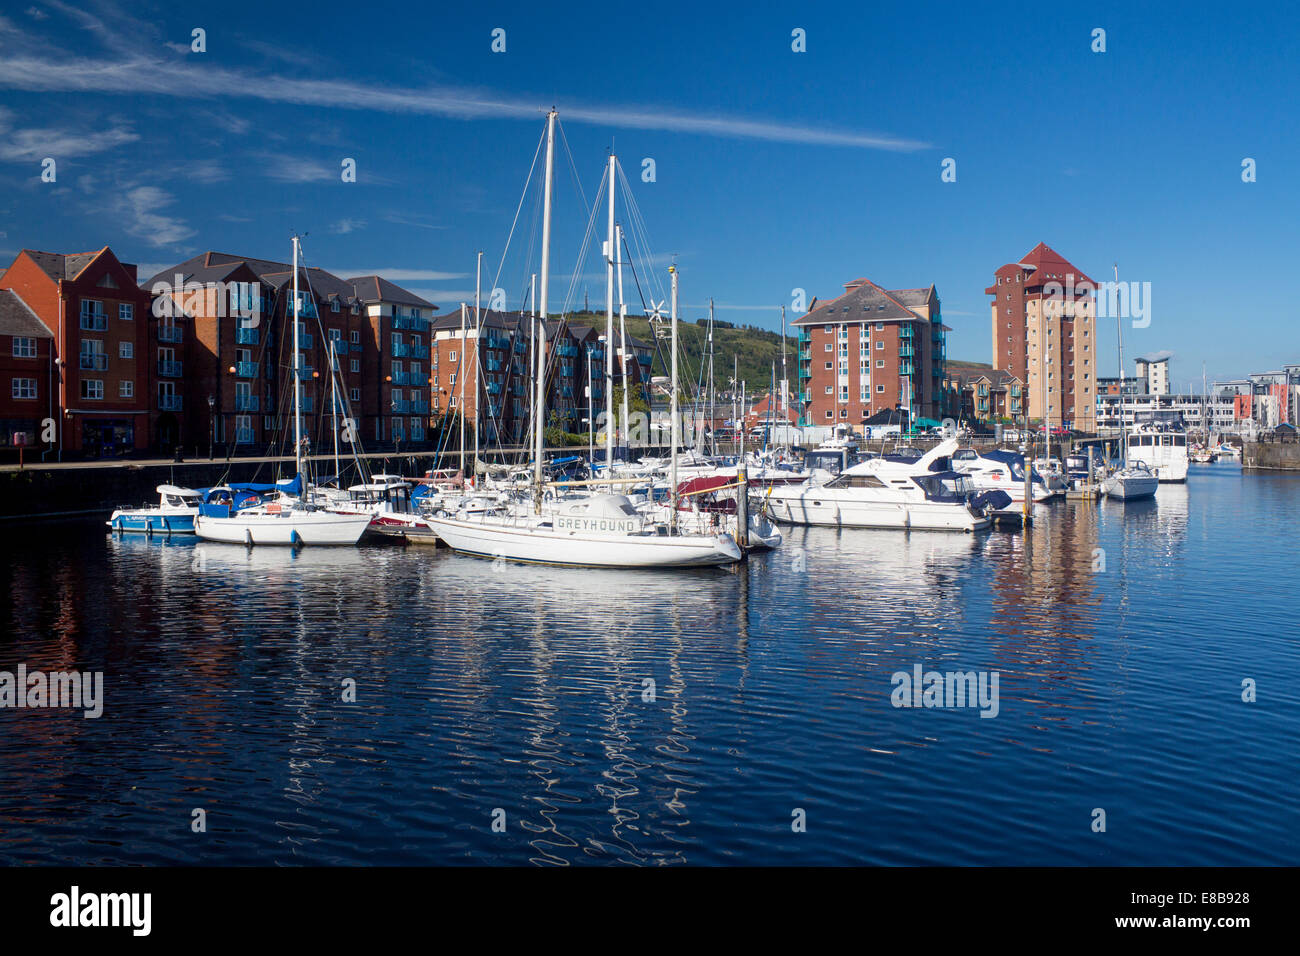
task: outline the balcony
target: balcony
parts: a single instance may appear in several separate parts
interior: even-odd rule
[[[82,312],[80,316],[80,329],[88,331],[105,331],[107,328],[107,323],[106,314],[102,312]]]
[[[349,346],[347,342],[341,339],[330,339],[326,346],[332,345],[333,349],[335,355],[340,356],[346,355],[349,351]]]
[[[561,377],[565,377],[572,378],[575,373],[575,366],[571,365],[562,365],[560,368],[560,373]]]
[[[241,395],[237,394],[235,398],[235,406],[237,412],[255,412],[259,411],[260,401],[259,396],[249,395]]]
[[[489,395],[499,395],[502,393],[503,389],[501,384],[494,382],[489,382],[486,386],[486,390]]]
[[[912,325],[908,324],[902,326],[899,333],[900,339],[909,339],[913,338],[913,330]]]
[[[314,399],[310,396],[301,396],[301,409],[304,414],[309,414],[313,412],[314,408]]]
[[[235,440],[236,444],[251,444],[255,442],[255,435],[254,430],[250,427],[236,429],[236,435]]]
[[[177,394],[161,394],[158,399],[158,405],[160,410],[169,411],[178,411],[182,410],[183,404],[183,399],[181,395]]]
[[[915,370],[912,362],[908,361],[900,362],[899,375],[908,376],[913,375]]]
[[[390,412],[393,414],[408,414],[411,410],[411,402],[407,400],[395,401],[390,402]]]
[[[80,355],[79,367],[83,370],[100,371],[105,371],[107,368],[107,355],[103,353],[84,353]]]
[[[183,339],[183,328],[173,325],[159,325],[157,332],[157,337],[159,342],[172,343],[180,343]]]
[[[900,357],[909,358],[914,356],[914,347],[910,345],[904,345],[900,347],[899,353]]]
[[[521,339],[514,341],[514,352],[521,355],[526,353],[526,343]]]
[[[394,372],[388,377],[391,379],[390,384],[395,385],[403,385],[416,384],[416,380],[411,372]]]
[[[426,318],[421,318],[417,316],[407,315],[395,315],[392,324],[394,330],[418,332],[427,332],[430,326],[430,320]]]
[[[314,369],[310,366],[305,365],[300,367],[298,374],[299,381],[311,381],[314,375]]]
[[[255,362],[247,361],[236,362],[236,373],[237,377],[248,378],[254,378],[258,376],[259,372],[259,364]]]
[[[562,357],[569,358],[575,358],[579,352],[575,345],[567,344],[563,344],[557,347],[558,354]]]
[[[313,348],[314,339],[312,335],[300,329],[298,336],[298,348],[304,350]]]
[[[498,372],[502,371],[504,364],[501,360],[489,358],[486,362],[486,370],[490,372]]]
[[[158,365],[158,375],[161,377],[183,377],[182,362],[171,360],[159,360]]]
[[[419,357],[420,353],[413,345],[397,342],[393,342],[391,348],[391,353],[393,358]]]
[[[258,345],[260,336],[258,328],[238,328],[236,331],[236,344],[241,345]],[[160,327],[160,340],[162,340],[162,330]]]
[[[497,349],[504,350],[510,348],[510,339],[493,334],[489,334],[485,340],[485,347],[491,349]]]
[[[428,414],[429,410],[429,402],[426,400],[412,400],[408,402],[410,414]]]

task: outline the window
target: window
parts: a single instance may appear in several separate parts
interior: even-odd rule
[[[451,373],[449,377],[449,382],[450,386],[455,386],[456,382],[456,373]]]
[[[876,325],[876,331],[884,331],[884,323],[879,323],[879,321]]]
[[[885,368],[885,363],[883,359],[878,359],[876,365],[877,368]]]
[[[833,412],[830,410],[826,410],[825,415],[826,418],[829,419],[833,418]]]
[[[349,397],[350,401],[355,402],[360,401],[360,389],[355,387],[354,387],[349,390]]]
[[[833,387],[828,384],[825,388],[825,394],[829,395],[833,393]]]
[[[876,389],[877,393],[882,393],[886,390],[883,384],[877,384]]]
[[[353,373],[360,373],[360,359],[352,359],[350,362],[350,371]]]
[[[80,344],[80,360],[79,367],[83,370],[95,370],[102,371],[107,369],[107,357],[104,352],[102,340],[83,339]]]
[[[360,340],[360,335],[359,331],[350,331],[350,342],[353,344],[359,344]]]
[[[340,303],[337,297],[331,298],[331,311],[336,313],[340,312]]]
[[[833,344],[829,342],[826,342],[824,351],[829,352],[833,352]]]
[[[825,369],[829,371],[833,369],[833,363],[831,362],[826,362],[825,365]]]
[[[129,303],[120,303],[118,306],[118,319],[130,321],[134,319],[133,304]]]
[[[119,381],[119,398],[134,398],[134,385],[133,381],[127,380]]]
[[[106,329],[106,316],[103,309],[103,303],[96,300],[83,299],[80,304],[80,326],[81,330],[102,331]]]
[[[842,409],[840,412],[840,417],[843,418],[847,418],[847,409]]]
[[[13,357],[18,358],[35,358],[37,354],[35,338],[16,336],[13,338],[12,353]]]
[[[33,378],[22,378],[16,377],[12,379],[11,391],[12,398],[17,399],[37,399],[37,380]]]
[[[89,400],[102,400],[104,395],[103,380],[81,379],[81,398]]]
[[[126,359],[133,359],[133,342],[125,341],[119,342],[119,358]]]
[[[885,344],[883,340],[877,340],[876,345],[877,350],[883,350]]]
[[[457,360],[457,352],[453,350],[449,352],[449,361],[454,362]]]

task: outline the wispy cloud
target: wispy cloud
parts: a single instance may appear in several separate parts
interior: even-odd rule
[[[13,124],[13,112],[0,106],[0,160],[18,162],[27,161],[38,162],[47,156],[58,160],[81,157],[104,152],[138,140],[139,136],[123,124],[96,132],[63,128],[15,128]]]
[[[115,58],[88,58],[69,51],[41,51],[40,55],[21,53],[0,58],[0,87],[38,92],[143,94],[192,98],[251,99],[296,105],[402,114],[432,115],[457,119],[533,119],[541,117],[540,105],[552,97],[528,98],[445,86],[411,87],[376,86],[347,80],[298,78],[212,65],[197,71],[183,59],[143,55],[133,41],[112,29],[105,21],[88,12],[55,1],[53,5],[94,33]],[[773,119],[635,105],[592,104],[560,97],[557,104],[565,121],[613,127],[681,133],[737,139],[907,152],[927,148],[924,142],[886,134],[820,125],[812,126]]]
[[[390,214],[383,217],[386,222],[403,225],[432,230],[442,230],[448,228],[447,226],[431,223],[423,222],[398,214]]]
[[[343,218],[330,225],[329,230],[332,234],[345,235],[351,233],[359,229],[365,228],[366,224],[366,220],[347,218]]]
[[[42,21],[48,19],[49,16],[46,12],[35,6],[30,6],[25,12],[27,16],[37,21]]]
[[[264,163],[264,173],[270,178],[278,181],[292,183],[324,182],[339,179],[339,170],[317,160],[281,154],[262,153],[255,156]]]
[[[181,219],[172,217],[160,211],[176,202],[173,195],[156,186],[138,186],[125,192],[118,200],[118,208],[125,218],[127,232],[155,246],[167,246],[176,244],[195,235],[195,231]]]

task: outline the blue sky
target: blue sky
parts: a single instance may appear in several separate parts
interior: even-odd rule
[[[207,249],[282,259],[297,229],[311,263],[346,274],[379,271],[449,310],[473,294],[476,251],[515,305],[530,273],[531,196],[509,257],[502,253],[549,105],[557,105],[564,131],[557,176],[552,308],[558,308],[577,270],[576,299],[603,305],[604,286],[596,256],[577,261],[587,218],[573,180],[593,199],[611,141],[623,161],[648,237],[657,279],[675,254],[689,319],[713,296],[721,319],[774,326],[796,287],[826,298],[860,275],[891,288],[937,285],[950,333],[949,356],[986,361],[991,355],[987,287],[995,269],[1043,240],[1091,275],[1152,283],[1150,327],[1124,330],[1126,355],[1170,349],[1175,385],[1231,377],[1300,360],[1300,340],[1290,330],[1300,152],[1294,120],[1299,16],[1292,8],[1187,4],[989,5],[932,4],[763,4],[714,10],[703,4],[444,5],[385,4],[107,4],[17,0],[0,12],[0,254],[26,247],[73,252],[109,245],[126,260],[160,268]],[[57,182],[40,182],[42,158],[56,158]],[[357,183],[340,181],[342,158],[357,160]],[[190,52],[192,28],[205,29],[207,53]],[[642,158],[654,158],[657,182],[640,182]],[[956,159],[957,182],[941,183],[941,162]],[[1241,182],[1243,158],[1257,161],[1257,182]],[[806,31],[807,53],[791,51],[793,29]],[[496,27],[506,30],[506,53],[490,51]],[[1106,29],[1106,53],[1091,51],[1096,27]]]

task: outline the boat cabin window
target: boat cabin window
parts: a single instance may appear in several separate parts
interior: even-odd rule
[[[831,488],[879,488],[886,487],[884,482],[872,475],[842,475],[827,483],[826,487]]]

